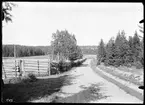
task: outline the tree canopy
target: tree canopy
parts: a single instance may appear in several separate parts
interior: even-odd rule
[[[51,43],[52,48],[53,52],[54,55],[58,55],[60,59],[64,59],[75,60],[82,57],[81,49],[77,46],[77,41],[74,34],[72,34],[68,33],[68,32],[67,30],[61,31],[57,30],[55,34],[54,32],[52,35],[53,41]]]

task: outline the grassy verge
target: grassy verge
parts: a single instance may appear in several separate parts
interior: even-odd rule
[[[134,75],[127,75],[120,73],[119,73],[116,71],[115,70],[106,68],[104,65],[100,65],[97,67],[104,71],[114,76],[118,77],[118,78],[132,83],[139,86],[142,85],[143,85],[143,81],[138,81],[135,77]]]
[[[132,67],[134,66],[130,67],[121,66],[117,68],[118,70],[126,72],[130,72],[135,74],[139,74],[140,75],[143,71],[143,69],[136,69],[136,67]]]
[[[132,83],[139,86],[142,85],[143,85],[143,81],[138,81],[134,75],[127,75],[119,73],[113,69],[110,69],[103,65],[98,65],[97,67],[108,73],[113,75],[114,76],[118,77],[118,78]],[[95,59],[93,59],[92,64],[95,65],[96,65],[97,60]],[[123,70],[123,71],[124,71],[127,72],[125,71],[129,72],[128,68],[127,70]],[[137,71],[134,71],[138,69],[136,69],[131,72],[133,73]],[[121,67],[120,66],[119,70],[122,70]],[[139,69],[140,70],[136,72],[138,72],[142,71]],[[115,67],[114,66],[114,68],[115,68]],[[118,68],[117,67],[117,69],[118,69]]]

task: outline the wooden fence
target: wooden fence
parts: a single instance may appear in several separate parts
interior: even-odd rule
[[[22,76],[29,74],[27,73],[32,73],[38,75],[50,75],[50,60],[46,59],[40,60],[32,59],[34,60],[28,59],[24,60],[3,60],[2,65],[2,77],[3,79]]]

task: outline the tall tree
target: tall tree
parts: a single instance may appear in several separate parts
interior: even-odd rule
[[[125,30],[121,31],[121,33],[119,32],[116,38],[115,43],[116,48],[117,52],[117,59],[121,59],[121,62],[119,63],[123,64],[127,63],[128,53],[129,55],[129,51],[128,48],[129,50],[129,45],[127,40],[125,36],[125,31],[123,31]]]
[[[133,53],[134,55],[133,50],[133,37],[131,36],[129,36],[128,43],[129,46],[128,53],[129,51],[128,56],[128,63],[130,63],[130,64],[134,62]]]
[[[105,60],[105,63],[106,65],[115,65],[115,64],[117,62],[118,63],[118,61],[116,61],[116,57],[117,57],[117,50],[116,50],[115,41],[114,41],[114,37],[110,38],[109,42],[107,43],[107,45],[106,45],[106,60]],[[115,61],[116,61],[116,62]]]
[[[141,44],[140,39],[136,30],[135,33],[133,37],[133,49],[134,57],[134,61],[139,61],[140,57],[139,59],[139,54],[141,51]]]
[[[142,64],[143,65],[144,65],[144,36],[141,42],[141,52],[139,53],[140,61]],[[145,66],[143,66],[143,67],[144,67]]]
[[[68,59],[70,58],[70,54],[71,56],[77,49],[78,51],[77,42],[74,35],[73,35],[69,33],[68,32],[67,30],[61,31],[57,30],[55,34],[54,32],[52,35],[53,41],[51,42],[51,46],[53,50],[53,54],[55,55],[59,55],[57,56],[61,59],[65,59],[64,58]],[[79,53],[81,53],[80,51]]]
[[[105,45],[103,41],[103,40],[102,38],[98,47],[97,54],[97,61],[99,65],[101,62],[104,62],[106,56]]]

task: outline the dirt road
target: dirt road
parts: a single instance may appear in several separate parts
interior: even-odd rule
[[[126,93],[126,92],[113,83],[106,80],[96,73],[95,73],[90,64],[92,59],[87,59],[81,67],[78,67],[73,70],[68,74],[68,78],[66,80],[66,84],[62,87],[60,92],[56,94],[59,98],[54,102],[69,103],[143,103],[143,100],[131,95],[131,94]]]

